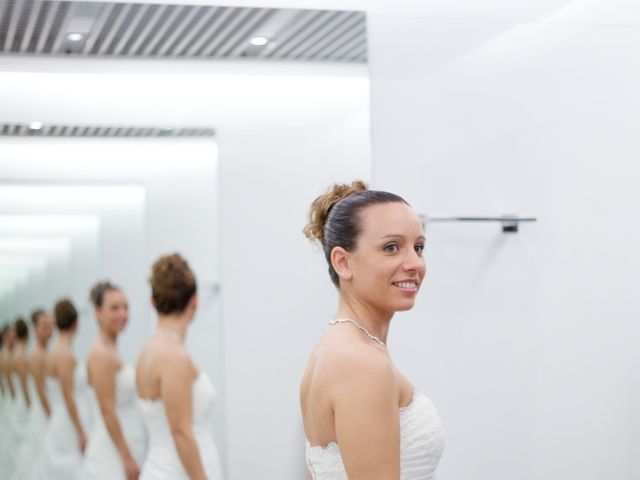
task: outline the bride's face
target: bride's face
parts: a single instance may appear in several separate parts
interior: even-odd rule
[[[117,334],[123,330],[128,322],[128,303],[125,294],[119,290],[109,290],[104,293],[102,306],[96,308],[96,315],[100,324],[103,329],[112,334]]]
[[[41,340],[49,340],[53,333],[53,320],[50,315],[45,313],[41,315],[37,322],[35,329],[37,337]]]
[[[358,237],[356,249],[348,253],[351,276],[350,284],[355,294],[376,308],[389,313],[411,309],[415,302],[415,298],[425,275],[426,268],[423,256],[425,237],[420,219],[410,207],[403,203],[394,202],[375,205],[368,207],[361,212],[360,224],[361,232]]]

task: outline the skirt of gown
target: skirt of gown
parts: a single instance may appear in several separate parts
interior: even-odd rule
[[[29,411],[29,415],[24,432],[24,438],[17,453],[15,466],[11,480],[30,480],[36,460],[40,457],[43,444],[43,440],[48,421],[46,414],[42,407],[33,378],[29,376],[31,407]]]
[[[19,377],[17,373],[13,373],[13,383],[15,391],[15,397],[12,401],[7,413],[9,413],[7,425],[9,434],[4,449],[6,471],[6,478],[11,478],[18,466],[17,455],[24,440],[28,438],[27,424],[29,419],[29,410],[21,385]]]
[[[65,405],[60,384],[57,378],[47,377],[46,382],[52,412],[44,438],[40,457],[33,470],[31,480],[78,480],[82,478],[83,455],[80,449],[78,435]],[[81,422],[85,431],[89,431],[91,422],[91,416],[89,412],[86,397],[87,393],[86,372],[84,365],[78,365],[75,372],[74,385],[74,395]]]

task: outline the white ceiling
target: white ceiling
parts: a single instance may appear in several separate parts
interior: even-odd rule
[[[640,2],[636,0],[223,0],[137,0],[141,3],[157,3],[217,5],[272,8],[323,9],[335,9],[363,11],[368,15],[469,19],[503,21],[535,21],[640,26]],[[82,0],[88,2],[93,2],[98,0]],[[120,3],[125,0],[112,0]]]

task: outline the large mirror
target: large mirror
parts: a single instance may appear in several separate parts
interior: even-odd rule
[[[198,283],[198,306],[185,343],[196,365],[210,376],[216,392],[212,425],[226,478],[257,478],[269,470],[272,478],[300,478],[305,475],[304,440],[296,392],[302,362],[324,323],[308,317],[311,310],[323,319],[333,307],[324,300],[335,296],[320,259],[301,234],[308,203],[332,181],[370,178],[369,96],[365,13],[357,11],[221,5],[206,1],[113,2],[38,0],[0,0],[0,277],[0,320],[5,326],[41,307],[49,312],[60,298],[71,298],[80,315],[74,349],[77,361],[85,361],[99,330],[88,292],[97,281],[108,279],[126,292],[130,319],[116,346],[125,364],[135,364],[143,345],[154,332],[157,316],[150,300],[150,266],[161,255],[179,252],[190,263]],[[311,289],[294,288],[312,278]]]

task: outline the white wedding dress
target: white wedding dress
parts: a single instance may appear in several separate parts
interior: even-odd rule
[[[4,388],[3,393],[0,397],[0,425],[4,426],[0,430],[0,471],[8,471],[7,446],[10,440],[9,430],[6,427],[9,421],[12,402],[9,391],[4,378],[4,374],[0,373],[0,381]]]
[[[188,476],[179,458],[167,419],[164,404],[161,399],[153,400],[139,399],[150,441],[149,449],[141,473],[140,480],[188,480]],[[208,480],[218,480],[223,478],[221,466],[211,427],[215,395],[215,389],[209,377],[200,371],[192,386],[192,428],[198,447],[202,463]]]
[[[24,438],[20,446],[16,459],[15,469],[13,473],[12,480],[26,480],[30,479],[36,461],[40,456],[43,446],[43,440],[48,421],[46,414],[42,406],[34,378],[30,374],[29,378],[29,390],[31,402],[31,406],[28,419],[25,425],[24,434]]]
[[[77,433],[65,404],[61,385],[58,379],[47,375],[45,381],[51,409],[51,415],[43,442],[42,454],[33,472],[32,480],[81,480],[80,474],[83,464],[83,457],[80,447]],[[85,364],[77,363],[74,373],[74,397],[80,419],[85,432],[90,431],[91,425],[91,416],[87,401],[88,387],[86,369]]]
[[[444,448],[444,432],[437,411],[429,399],[423,394],[416,391],[410,404],[400,409],[400,480],[435,480],[435,472]],[[306,441],[306,458],[307,466],[314,480],[348,480],[338,445],[334,441],[325,447],[319,446],[312,446]]]
[[[9,440],[5,446],[5,461],[8,465],[6,470],[7,478],[11,478],[11,476],[18,466],[17,460],[17,456],[23,441],[28,438],[28,432],[26,428],[29,417],[29,410],[21,383],[19,374],[15,372],[11,374],[15,393],[15,397],[9,411],[10,413],[7,424],[10,433]]]
[[[93,405],[93,428],[89,435],[89,439],[85,453],[83,480],[126,480],[123,461],[107,429],[101,413],[98,401],[93,390],[91,390],[91,401]],[[115,380],[116,392],[115,408],[122,432],[129,449],[139,466],[142,466],[146,451],[146,435],[142,417],[139,407],[135,383],[135,371],[131,366],[125,365],[117,372]]]
[[[9,382],[3,375],[2,381],[5,388],[5,394],[3,398],[2,428],[0,430],[1,445],[0,456],[2,471],[7,473],[10,476],[13,471],[15,463],[14,437],[14,413],[18,404],[18,398],[10,395]],[[14,391],[18,396],[18,392],[15,392],[16,385],[14,383]],[[13,374],[10,373],[13,382]]]

